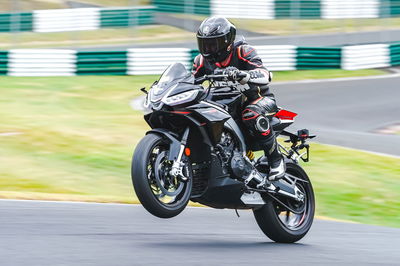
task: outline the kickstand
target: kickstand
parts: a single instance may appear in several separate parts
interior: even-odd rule
[[[239,218],[240,216],[237,209],[235,209],[236,214]]]

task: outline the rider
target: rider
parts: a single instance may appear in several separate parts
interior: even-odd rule
[[[263,65],[262,61],[253,47],[249,45],[243,40],[235,42],[236,32],[236,27],[225,18],[221,17],[211,17],[204,20],[199,27],[197,34],[197,40],[200,53],[194,60],[193,68],[192,72],[196,78],[208,74],[216,74],[220,73],[227,74],[230,80],[241,83],[236,87],[247,97],[247,106],[243,107],[242,120],[249,132],[261,145],[269,162],[270,170],[268,177],[269,180],[275,180],[283,177],[286,170],[282,155],[279,151],[275,135],[272,128],[270,122],[273,116],[278,110],[274,96],[270,91],[268,85],[271,80],[272,75]]]

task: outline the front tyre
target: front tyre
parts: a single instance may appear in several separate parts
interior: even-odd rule
[[[139,200],[147,211],[156,216],[162,218],[170,218],[175,216],[182,212],[188,203],[191,194],[192,180],[192,176],[191,165],[187,157],[183,157],[182,161],[185,165],[183,169],[183,173],[186,178],[174,177],[169,174],[173,162],[168,160],[169,144],[160,136],[156,134],[148,134],[138,144],[133,155],[131,172],[134,189]]]
[[[311,227],[313,221],[315,209],[315,203],[314,194],[311,182],[303,169],[295,163],[289,162],[286,164],[287,168],[285,178],[290,178],[290,181],[295,181],[297,187],[305,196],[303,202],[299,202],[289,198],[283,197],[277,197],[284,205],[272,199],[268,199],[266,204],[261,208],[253,211],[257,222],[264,234],[274,241],[282,243],[293,243],[299,240],[305,236]]]

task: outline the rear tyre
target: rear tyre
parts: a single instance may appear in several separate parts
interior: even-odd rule
[[[283,243],[293,243],[299,240],[305,236],[311,227],[313,221],[315,209],[315,202],[313,189],[310,181],[306,173],[301,167],[294,163],[289,162],[286,164],[287,168],[286,173],[293,177],[300,178],[296,181],[296,185],[305,196],[304,202],[302,203],[296,201],[285,197],[279,197],[280,200],[297,213],[294,213],[276,201],[268,198],[266,205],[259,209],[253,210],[256,221],[262,231],[273,241]]]
[[[188,158],[184,156],[182,161],[185,165],[183,169],[183,173],[186,178],[173,177],[169,173],[172,166],[172,162],[168,160],[169,144],[160,136],[156,134],[148,134],[140,141],[135,150],[132,161],[132,167],[131,172],[134,189],[139,200],[147,211],[156,216],[162,218],[170,218],[175,216],[182,212],[188,203],[191,194],[192,182],[192,176],[191,165]]]

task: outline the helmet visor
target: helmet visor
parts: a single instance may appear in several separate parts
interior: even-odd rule
[[[221,36],[212,38],[208,37],[209,38],[197,36],[198,46],[200,53],[204,56],[209,56],[215,54],[224,49],[226,49],[228,42],[225,35]]]

